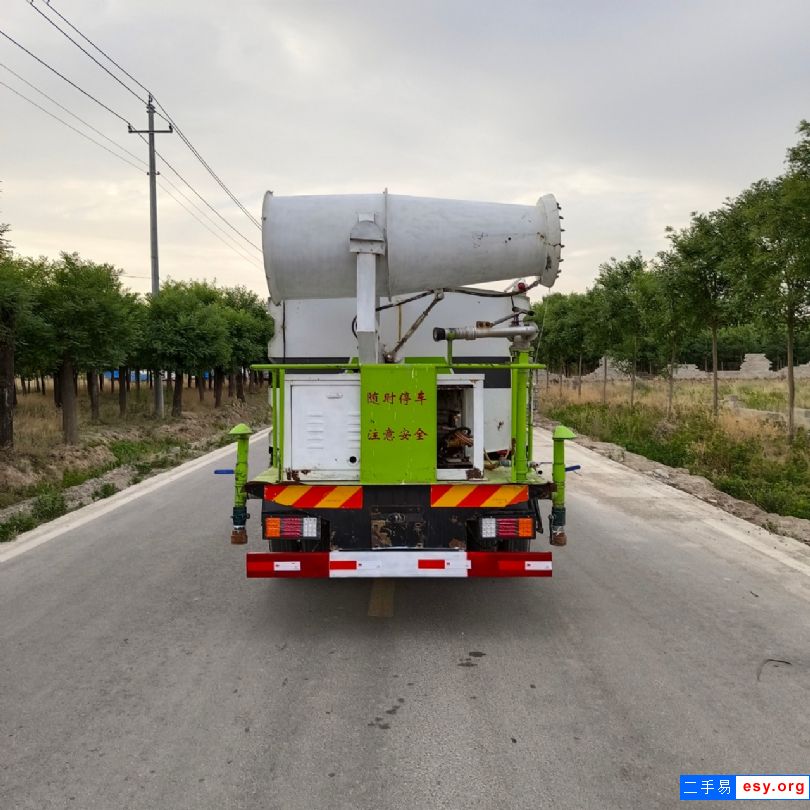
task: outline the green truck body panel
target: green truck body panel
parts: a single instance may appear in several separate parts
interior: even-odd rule
[[[436,367],[415,364],[411,365],[364,365],[361,369],[361,397],[360,402],[361,424],[361,481],[368,483],[429,483],[435,480],[436,460]]]

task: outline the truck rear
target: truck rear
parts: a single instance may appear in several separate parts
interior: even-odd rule
[[[482,577],[551,576],[552,552],[533,548],[538,535],[547,530],[551,545],[565,545],[564,440],[574,435],[562,427],[555,432],[553,462],[545,468],[532,460],[533,345],[537,333],[526,292],[538,283],[553,284],[560,259],[558,206],[549,194],[532,207],[399,197],[383,195],[265,199],[263,233],[265,263],[276,326],[268,363],[253,367],[269,374],[272,415],[269,469],[246,481],[247,434],[242,430],[237,471],[233,542],[245,542],[246,497],[261,499],[261,528],[267,551],[247,553],[247,577]],[[504,281],[519,273],[537,280],[510,284],[505,291],[481,290],[460,283]],[[551,510],[544,515],[540,501],[551,501]]]

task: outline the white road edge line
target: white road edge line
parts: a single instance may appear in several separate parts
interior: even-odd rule
[[[133,485],[108,498],[83,507],[23,534],[17,540],[9,542],[10,548],[0,552],[0,564],[4,563],[58,537],[63,534],[82,526],[152,492],[160,487],[173,482],[215,461],[231,454],[235,455],[235,442]],[[250,439],[251,444],[260,440],[269,434],[269,427],[253,435]]]

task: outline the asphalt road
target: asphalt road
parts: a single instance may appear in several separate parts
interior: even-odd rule
[[[11,558],[0,552],[0,808],[307,808],[652,808],[677,806],[679,773],[807,773],[810,760],[810,549],[769,534],[664,485],[575,446],[568,457],[584,465],[569,486],[569,547],[556,551],[552,580],[399,581],[393,586],[392,617],[380,617],[369,581],[246,581],[242,548],[228,545],[230,479],[213,478],[214,459],[132,501],[126,493],[105,505],[107,512]],[[265,454],[258,443],[252,455],[257,468]],[[261,548],[255,519],[250,547]],[[540,436],[536,455],[550,457]]]

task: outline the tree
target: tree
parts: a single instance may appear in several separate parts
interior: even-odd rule
[[[687,305],[684,293],[684,286],[679,274],[679,264],[675,255],[671,252],[660,252],[651,272],[645,277],[645,304],[642,314],[642,318],[646,334],[652,338],[653,343],[661,348],[668,373],[667,418],[671,418],[673,405],[674,381],[679,355],[693,321],[692,313]]]
[[[159,296],[149,298],[148,326],[150,337],[151,350],[160,367],[173,371],[175,375],[172,404],[172,416],[181,416],[183,391],[182,376],[184,372],[200,374],[202,370],[226,364],[230,356],[228,327],[218,291],[212,286],[198,282],[189,283],[168,281],[161,289]]]
[[[743,253],[736,244],[734,237],[740,235],[739,222],[727,209],[704,214],[693,213],[690,225],[679,231],[667,229],[672,246],[685,304],[694,315],[697,323],[709,329],[711,334],[713,386],[713,413],[717,416],[719,409],[718,380],[718,333],[721,328],[734,322],[739,316],[740,299],[736,294],[740,279],[745,277],[748,269],[744,266]]]
[[[53,334],[54,345],[58,347],[57,367],[61,392],[63,433],[66,444],[78,443],[78,416],[75,391],[75,377],[81,370],[116,366],[123,355],[127,336],[127,327],[124,316],[125,300],[120,280],[120,271],[108,264],[98,264],[82,259],[76,254],[62,253],[60,260],[45,267],[43,284],[39,297],[44,316]]]
[[[0,259],[5,258],[11,258],[13,250],[12,251],[12,246],[7,237],[7,234],[10,230],[10,226],[6,223],[0,222]]]
[[[635,388],[638,358],[643,335],[642,308],[642,286],[641,278],[645,271],[645,263],[640,253],[618,260],[614,257],[601,265],[594,291],[594,298],[601,324],[600,329],[606,353],[627,365],[631,375],[630,404],[632,408],[635,401]],[[605,395],[603,387],[603,401]]]
[[[21,323],[30,311],[30,289],[21,270],[20,263],[7,254],[2,254],[0,258],[0,447],[12,449],[14,441],[13,419],[14,413],[15,371],[15,349]]]
[[[230,344],[229,371],[233,373],[237,372],[237,398],[244,401],[242,370],[252,363],[265,359],[267,355],[267,345],[274,333],[274,321],[267,311],[266,307],[256,294],[243,287],[225,288],[222,292],[222,301],[224,305]],[[220,406],[224,368],[215,369],[215,405]]]
[[[750,227],[754,245],[751,254],[753,273],[751,285],[757,295],[754,299],[759,310],[779,318],[785,327],[786,345],[786,370],[788,393],[788,437],[792,441],[795,435],[795,406],[794,351],[797,330],[810,313],[810,184],[810,172],[804,173],[799,165],[786,176],[772,180],[762,180],[754,184],[740,196],[738,203]],[[810,131],[804,137],[810,140]]]

